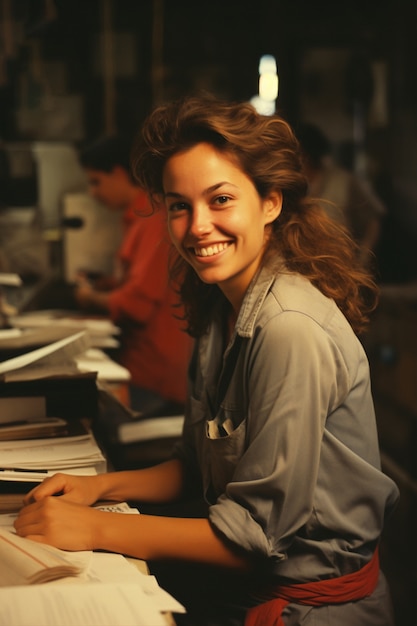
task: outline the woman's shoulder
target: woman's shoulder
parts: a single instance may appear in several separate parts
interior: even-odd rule
[[[266,346],[279,344],[281,353],[288,349],[288,353],[295,353],[298,349],[307,359],[307,355],[325,349],[327,354],[330,346],[332,351],[336,350],[343,354],[342,362],[355,363],[363,359],[363,349],[348,321],[332,299],[327,297],[306,278],[298,274],[281,274],[275,278],[262,305],[259,309],[257,318],[253,325],[252,339]]]
[[[269,293],[271,299],[275,300],[277,304],[282,311],[293,311],[304,312],[319,318],[327,317],[330,312],[334,313],[336,306],[334,301],[326,296],[306,277],[294,272],[280,272],[275,278],[271,286]]]
[[[303,326],[311,332],[316,328],[317,332],[323,332],[328,335],[351,338],[354,333],[348,321],[336,304],[334,300],[326,296],[305,277],[296,273],[284,272],[276,276],[261,308],[258,321],[262,324],[274,317],[281,320],[283,324]]]

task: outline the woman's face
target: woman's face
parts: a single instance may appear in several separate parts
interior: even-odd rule
[[[260,197],[252,181],[236,164],[232,157],[217,150],[210,144],[200,143],[185,151],[173,155],[165,165],[163,179],[165,202],[168,214],[168,225],[171,238],[178,251],[193,268],[204,282],[218,284],[237,312],[248,286],[260,265],[268,233],[268,225],[281,213],[282,195],[274,192],[266,200]]]

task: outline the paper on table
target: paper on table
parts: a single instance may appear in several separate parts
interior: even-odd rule
[[[65,468],[89,466],[95,464],[105,463],[105,459],[93,436],[89,434],[76,437],[69,437],[33,440],[25,440],[0,442],[0,449],[1,469],[54,470],[64,470]]]
[[[97,582],[107,583],[112,582],[136,582],[150,599],[151,598],[161,611],[181,613],[185,612],[184,607],[174,598],[170,594],[160,587],[155,577],[141,572],[133,563],[136,559],[128,560],[123,556],[118,554],[100,552],[102,553],[93,552],[90,564],[87,572],[87,576],[89,580]]]
[[[134,507],[130,507],[130,505],[126,502],[107,502],[109,503],[97,504],[93,507],[106,512],[113,512],[131,514],[139,514],[138,509]]]
[[[53,476],[58,470],[43,470],[36,471],[28,470],[0,469],[0,481],[19,483],[40,483],[46,478]],[[65,474],[81,476],[93,476],[103,472],[104,469],[99,472],[97,468],[97,464],[93,464],[80,467],[65,468]]]
[[[26,380],[38,377],[55,376],[59,373],[64,372],[70,373],[78,370],[75,364],[74,357],[85,351],[91,346],[91,341],[86,331],[82,331],[53,343],[13,358],[7,360],[0,363],[0,374],[5,381],[14,380]]]
[[[160,611],[181,613],[185,611],[184,607],[166,591],[159,586],[155,577],[144,573],[137,568],[138,559],[128,559],[119,554],[102,552],[92,552],[88,565],[81,578],[87,583],[135,583],[138,589],[144,593]],[[124,502],[105,505],[97,507],[112,512],[118,512],[128,514],[139,514],[138,510]],[[0,514],[0,529],[13,531],[13,523],[16,518],[17,513]],[[48,589],[53,585],[66,586],[70,581],[72,585],[78,584],[76,578],[70,580],[64,579],[51,582],[47,585]],[[0,626],[2,625],[0,607]]]
[[[19,585],[42,583],[69,576],[79,576],[86,571],[93,553],[88,551],[76,552],[68,552],[22,537],[0,526],[0,587]]]
[[[0,285],[13,286],[21,286],[22,284],[22,280],[20,276],[18,274],[14,273],[8,273],[0,272]]]
[[[17,350],[20,354],[51,344],[66,338],[81,330],[77,328],[63,326],[50,323],[46,326],[37,328],[23,328],[25,329],[16,328],[4,330],[0,330],[0,353],[5,351],[13,353],[13,350]],[[12,353],[9,358],[17,355]]]
[[[127,382],[131,380],[131,375],[128,369],[115,362],[107,356],[105,352],[96,348],[92,348],[81,354],[74,359],[80,371],[93,371],[97,372],[97,379],[112,382]]]
[[[119,343],[116,339],[116,335],[120,335],[121,331],[109,318],[98,318],[85,316],[72,312],[56,310],[41,310],[43,311],[29,312],[25,313],[19,316],[13,316],[9,318],[12,325],[22,329],[40,329],[46,327],[52,326],[56,329],[60,327],[71,329],[74,331],[87,330],[93,346],[106,348],[118,347]]]
[[[166,626],[165,618],[154,603],[136,584],[128,583],[90,583],[92,584],[41,585],[0,589],[0,626],[56,626],[61,623],[67,626],[145,626]]]
[[[71,327],[78,329],[76,330],[88,329],[91,333],[100,335],[111,334],[120,334],[120,328],[114,325],[112,321],[108,318],[98,318],[83,316],[76,313],[71,314],[70,312],[57,310],[40,310],[42,311],[28,312],[21,315],[12,317],[11,320],[14,326],[20,328],[40,328],[48,325]]]

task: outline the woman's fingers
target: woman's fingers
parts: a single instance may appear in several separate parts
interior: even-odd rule
[[[61,498],[50,497],[42,499],[22,508],[14,523],[15,530],[19,536],[31,538],[39,542],[46,543],[65,550],[93,550],[92,539],[93,535],[92,531],[95,514],[101,513],[85,506],[66,501]]]

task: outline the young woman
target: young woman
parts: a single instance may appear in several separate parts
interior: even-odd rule
[[[177,585],[167,588],[188,606],[187,624],[239,624],[256,625],[385,626],[393,624],[389,596],[378,562],[378,545],[385,518],[398,500],[397,487],[381,470],[367,359],[356,333],[363,330],[376,299],[374,284],[356,264],[352,241],[306,194],[307,183],[301,167],[299,145],[287,123],[278,116],[262,117],[250,105],[225,103],[209,98],[192,98],[157,108],[146,121],[133,165],[140,183],[158,206],[164,203],[170,235],[177,253],[173,269],[185,307],[189,333],[197,339],[190,367],[189,397],[182,441],[169,461],[150,469],[79,478],[57,474],[29,493],[15,526],[18,533],[68,550],[105,549],[172,566]],[[208,508],[206,517],[129,516],[98,511],[88,506],[100,499],[170,503],[201,494]]]

